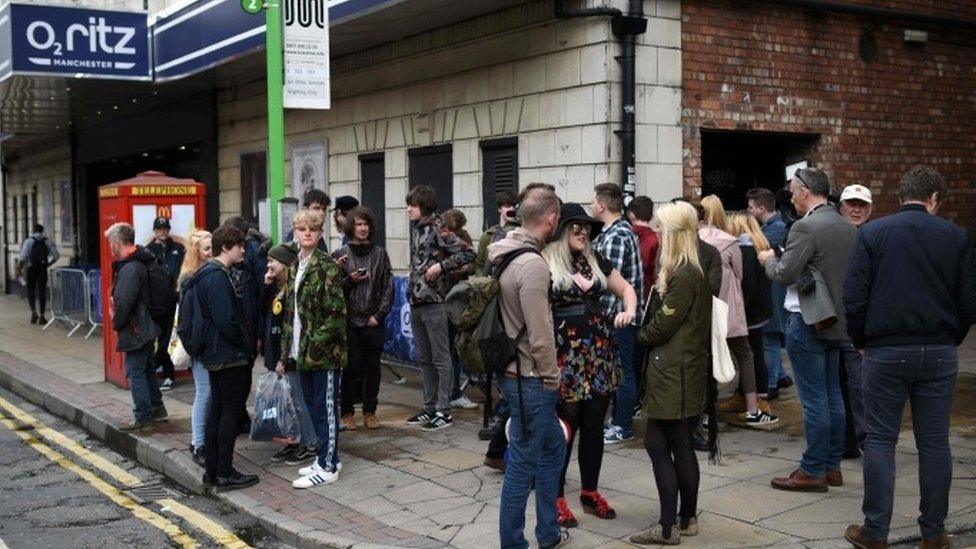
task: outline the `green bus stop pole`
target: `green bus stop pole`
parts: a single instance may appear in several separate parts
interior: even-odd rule
[[[267,105],[268,115],[268,161],[269,187],[268,198],[270,206],[271,232],[272,241],[278,243],[283,235],[278,234],[280,225],[278,211],[279,202],[284,196],[285,173],[284,162],[284,121],[283,96],[282,2],[285,0],[272,0],[265,5],[266,25]]]

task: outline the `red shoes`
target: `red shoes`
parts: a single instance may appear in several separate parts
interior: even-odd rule
[[[594,515],[602,519],[612,519],[616,518],[616,513],[603,496],[597,491],[581,491],[580,501],[585,513]]]
[[[565,498],[560,496],[556,501],[557,517],[557,521],[560,526],[564,528],[569,528],[578,526],[578,521],[572,512],[569,508]]]

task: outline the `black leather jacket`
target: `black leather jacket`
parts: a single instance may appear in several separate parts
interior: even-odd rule
[[[366,327],[370,317],[374,316],[382,327],[385,318],[392,308],[394,301],[394,288],[391,264],[387,253],[384,249],[372,244],[350,244],[341,247],[332,254],[335,259],[347,256],[344,266],[346,275],[341,284],[346,294],[347,308],[347,322],[349,327]],[[368,273],[366,279],[359,283],[354,282],[348,274],[364,267]]]

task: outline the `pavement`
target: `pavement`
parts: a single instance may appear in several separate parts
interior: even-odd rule
[[[497,545],[498,504],[503,475],[482,465],[486,443],[477,440],[481,411],[456,411],[454,427],[430,434],[403,424],[419,405],[419,375],[407,368],[399,369],[408,381],[396,386],[386,370],[380,392],[382,429],[340,434],[339,446],[344,466],[338,482],[303,491],[290,488],[297,468],[269,461],[277,446],[238,438],[235,466],[243,472],[259,474],[262,482],[247,489],[214,495],[239,510],[252,515],[284,542],[299,547],[483,547]],[[770,489],[769,480],[793,471],[803,448],[799,406],[791,390],[773,408],[783,419],[774,430],[756,431],[725,425],[721,434],[724,463],[711,465],[701,456],[700,514],[701,534],[682,543],[699,547],[846,547],[842,534],[847,524],[860,520],[862,482],[859,460],[844,461],[845,485],[823,494],[795,494]],[[203,493],[200,468],[193,463],[188,452],[192,381],[182,378],[173,391],[163,394],[171,418],[150,434],[124,434],[116,428],[132,418],[130,393],[103,381],[102,339],[66,338],[66,330],[56,325],[45,331],[28,324],[24,301],[14,296],[0,297],[0,385],[84,429],[114,449],[163,474],[192,492]],[[567,547],[629,547],[627,537],[655,521],[659,511],[651,465],[639,440],[606,448],[600,490],[619,513],[616,520],[603,521],[584,514],[578,504],[579,476],[574,460],[568,475],[566,496],[581,522]],[[976,338],[969,339],[960,350],[960,376],[952,424],[953,484],[947,528],[955,534],[976,529],[976,393]],[[891,535],[891,543],[917,541],[918,461],[907,416],[896,459],[898,479]],[[534,524],[534,504],[530,498],[527,513],[527,535]],[[259,364],[254,371],[255,380],[264,370]]]

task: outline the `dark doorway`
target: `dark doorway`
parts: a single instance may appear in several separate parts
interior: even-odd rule
[[[81,230],[80,255],[79,260],[84,264],[97,264],[99,260],[99,241],[100,235],[98,229],[98,186],[134,177],[139,173],[150,170],[160,171],[171,177],[197,179],[201,171],[200,145],[185,145],[136,155],[78,166],[78,178],[82,182],[80,195],[82,209],[79,221]]]
[[[240,158],[241,206],[241,216],[256,225],[258,222],[260,201],[267,198],[267,154],[264,150],[242,154]]]
[[[362,204],[371,210],[374,215],[375,222],[373,234],[373,244],[385,248],[385,186],[384,153],[374,153],[359,156],[361,171],[361,190]]]
[[[518,139],[513,137],[486,141],[481,142],[483,165],[483,208],[484,230],[499,223],[499,216],[495,201],[496,195],[504,192],[517,191],[519,187],[518,180]]]
[[[702,130],[702,195],[718,195],[727,210],[741,210],[747,207],[746,192],[752,187],[764,187],[774,191],[781,189],[786,181],[785,172],[786,166],[809,157],[820,136],[816,134],[797,134]]]
[[[437,211],[442,212],[453,207],[453,176],[452,149],[451,145],[442,145],[413,149],[409,150],[409,184],[411,188],[425,184],[431,186],[436,192],[438,206]]]

